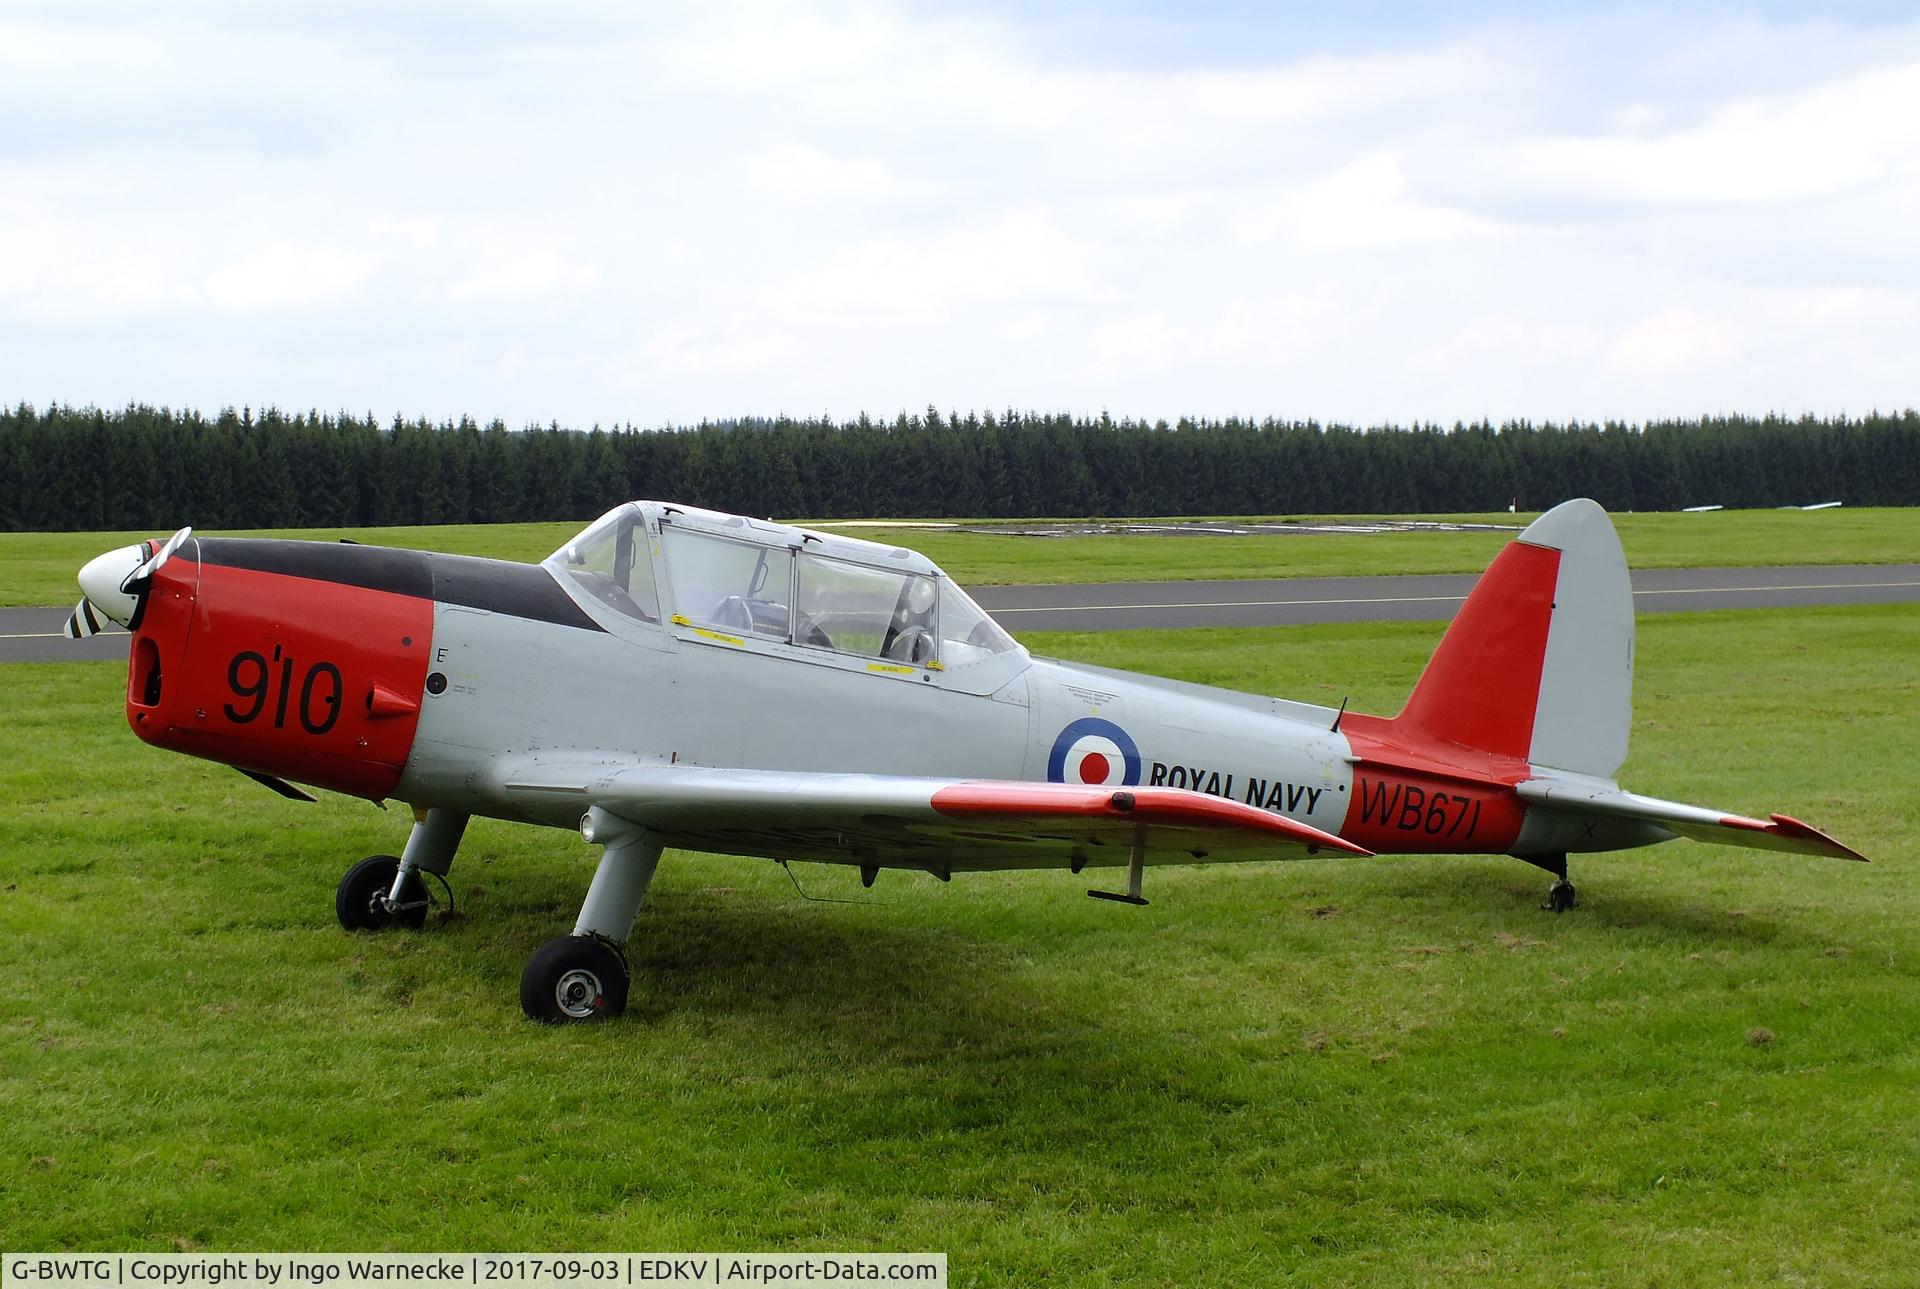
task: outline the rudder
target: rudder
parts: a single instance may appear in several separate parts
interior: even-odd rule
[[[1632,594],[1623,551],[1606,511],[1589,499],[1565,502],[1539,518],[1495,558],[1448,629],[1395,724],[1442,741],[1570,772],[1610,778],[1625,759],[1630,724],[1634,633]]]

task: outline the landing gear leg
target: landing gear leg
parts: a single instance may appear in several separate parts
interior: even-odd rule
[[[409,882],[420,892],[415,898],[424,898],[425,884],[417,874],[424,872],[439,878],[451,901],[451,890],[445,881],[469,819],[466,813],[439,808],[430,808],[416,814],[416,822],[400,858],[399,872],[388,894],[389,906],[401,907],[405,899],[403,884]]]
[[[429,906],[426,885],[420,874],[429,873],[445,880],[469,817],[461,812],[432,808],[419,813],[402,856],[372,856],[353,867],[342,879],[336,894],[336,914],[343,928],[350,930],[379,930],[395,925],[418,930],[424,923]]]
[[[521,980],[521,1004],[529,1018],[546,1023],[575,1023],[617,1017],[626,1009],[631,977],[619,946],[628,938],[655,873],[664,842],[657,834],[594,808],[583,822],[582,835],[605,848],[572,935],[543,944],[528,962]]]
[[[1568,879],[1567,858],[1565,852],[1547,855],[1522,855],[1517,857],[1554,875],[1557,879],[1549,888],[1546,901],[1541,907],[1557,914],[1566,912],[1577,906],[1577,890]]]

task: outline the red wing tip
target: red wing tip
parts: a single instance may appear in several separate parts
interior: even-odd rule
[[[1158,787],[1110,789],[1102,786],[1020,782],[1016,783],[972,782],[943,787],[933,795],[933,808],[945,814],[1025,814],[1043,816],[1092,816],[1115,820],[1135,820],[1143,825],[1234,827],[1280,835],[1311,850],[1325,849],[1366,858],[1374,853],[1345,839],[1290,818],[1247,804],[1184,789]]]
[[[1725,826],[1749,831],[1765,833],[1813,844],[1836,856],[1869,863],[1868,858],[1820,830],[1793,817],[1778,813],[1771,813],[1769,822],[1738,816],[1723,816],[1722,822]]]
[[[1859,862],[1871,862],[1866,856],[1838,841],[1824,832],[1788,815],[1772,813],[1773,828],[1767,829],[1781,834],[1820,843],[1832,848],[1846,857]]]

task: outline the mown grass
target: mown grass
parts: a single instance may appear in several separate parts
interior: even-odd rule
[[[911,529],[849,531],[921,550],[964,584],[978,585],[1480,572],[1513,534],[1504,531],[1206,537],[1145,535],[1036,538]],[[1887,508],[1820,511],[1727,511],[1702,514],[1615,514],[1613,519],[1633,568],[1920,562],[1920,509]],[[1412,517],[1522,526],[1538,516],[1504,514]]]
[[[348,538],[365,543],[536,562],[549,555],[585,525],[572,523],[487,524],[352,528],[205,530],[204,535],[293,538],[326,541]],[[0,607],[70,604],[79,598],[75,577],[80,567],[101,552],[164,534],[156,532],[117,531],[113,532],[0,533]]]
[[[1899,606],[1660,617],[1642,623],[1637,742],[1625,781],[1641,790],[1736,809],[1798,812],[1874,856],[1870,867],[1685,844],[1578,862],[1584,908],[1560,918],[1539,911],[1545,876],[1512,860],[1404,858],[1154,871],[1146,911],[1089,901],[1068,874],[882,879],[870,895],[839,869],[800,868],[808,891],[859,903],[805,903],[767,862],[671,854],[636,934],[634,1012],[604,1028],[546,1030],[519,1018],[516,980],[533,948],[569,927],[591,871],[589,851],[570,835],[476,822],[454,871],[461,913],[419,935],[346,936],[332,923],[331,887],[350,860],[400,845],[408,819],[343,800],[288,804],[221,767],[148,750],[124,729],[116,665],[8,665],[0,682],[0,1247],[272,1249],[946,1249],[956,1284],[1425,1284],[1441,1279],[1527,1284],[1901,1283],[1920,1262],[1920,1213],[1911,1202],[1920,1153],[1920,894],[1914,889],[1920,608]],[[1048,652],[1385,711],[1402,698],[1438,628],[1392,625],[1035,637]]]
[[[842,530],[853,536],[908,546],[927,554],[964,585],[978,585],[1465,572],[1481,571],[1511,535],[1504,532],[1337,534],[1228,537],[1103,536],[1034,538],[919,528],[861,527]],[[1640,568],[1920,562],[1920,508],[1819,511],[1733,511],[1702,514],[1614,515],[1631,566]],[[77,598],[73,575],[94,554],[156,534],[122,533],[0,534],[0,606],[65,604]],[[582,527],[570,523],[251,531],[234,535],[303,537],[323,541],[348,536],[363,542],[529,561],[543,559]],[[1523,525],[1535,515],[1424,516]]]

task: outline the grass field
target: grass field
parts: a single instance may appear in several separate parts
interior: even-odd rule
[[[408,820],[340,799],[295,806],[217,766],[150,751],[124,729],[118,666],[75,664],[0,667],[0,1247],[12,1249],[946,1249],[956,1284],[1545,1284],[1910,1283],[1920,1258],[1920,907],[1912,848],[1920,826],[1920,606],[1662,616],[1642,621],[1631,787],[1734,809],[1799,813],[1874,857],[1870,866],[1682,844],[1576,861],[1584,907],[1560,918],[1539,911],[1546,876],[1511,860],[1403,858],[1153,871],[1144,911],[1089,901],[1066,873],[928,880],[887,873],[869,895],[839,870],[799,868],[809,891],[858,903],[805,903],[767,862],[670,854],[635,937],[635,1010],[612,1026],[550,1031],[520,1020],[516,980],[531,949],[569,927],[591,870],[590,851],[570,835],[477,822],[454,869],[461,914],[416,936],[346,937],[332,923],[332,886],[351,859],[399,846]],[[1032,637],[1047,652],[1381,711],[1397,706],[1439,630],[1410,625]]]
[[[925,553],[964,585],[1018,584],[1481,571],[1511,534],[1494,532],[1206,537],[1111,536],[1034,538],[926,529],[860,528],[844,529],[849,535],[910,546]],[[1755,511],[1614,516],[1630,563],[1635,568],[1920,562],[1920,509],[1844,509],[1817,512]],[[99,552],[156,534],[119,533],[0,534],[0,606],[67,604],[78,597],[73,578],[79,567]],[[238,535],[307,537],[324,541],[350,535],[359,541],[528,561],[543,559],[581,528],[577,523],[365,529],[260,530]],[[1502,514],[1444,517],[1503,524],[1523,524],[1535,516]]]

